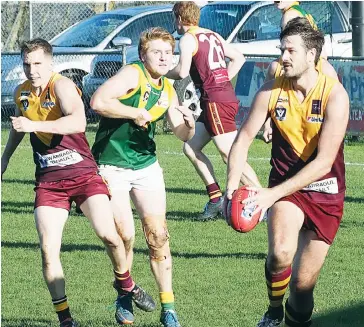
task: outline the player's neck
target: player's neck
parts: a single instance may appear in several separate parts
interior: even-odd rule
[[[188,32],[188,30],[193,29],[199,28],[199,26],[183,26],[184,33]]]
[[[47,83],[43,84],[40,86],[36,87],[32,86],[33,91],[35,92],[33,93],[37,95],[35,96],[40,96],[47,87],[49,82],[48,80]]]
[[[300,93],[301,93],[305,98],[312,88],[316,85],[318,76],[319,74],[315,68],[310,68],[298,78],[292,80],[292,85],[295,92]]]

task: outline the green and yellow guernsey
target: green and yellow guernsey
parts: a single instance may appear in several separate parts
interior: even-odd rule
[[[127,94],[118,99],[120,102],[131,107],[146,109],[153,117],[152,121],[145,127],[139,127],[130,119],[101,118],[92,151],[96,161],[100,165],[111,165],[123,168],[137,170],[147,167],[156,162],[156,146],[154,140],[155,130],[157,121],[163,118],[171,104],[174,93],[173,87],[166,77],[162,77],[160,85],[157,85],[152,82],[142,62],[137,62],[131,65],[139,71],[139,83],[137,87]]]

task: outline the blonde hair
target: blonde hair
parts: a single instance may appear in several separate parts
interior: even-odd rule
[[[148,43],[151,41],[160,39],[164,41],[169,43],[172,47],[172,51],[174,52],[175,44],[175,40],[171,34],[165,29],[161,27],[153,27],[144,31],[141,35],[138,48],[139,56],[140,57],[146,53],[148,49]]]
[[[181,23],[186,26],[196,26],[199,24],[200,16],[200,9],[196,3],[192,1],[181,1],[174,4],[173,11],[176,18],[180,17],[181,19]]]

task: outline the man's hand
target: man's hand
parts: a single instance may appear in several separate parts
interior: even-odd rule
[[[256,192],[256,194],[242,201],[242,203],[246,204],[246,207],[255,207],[255,210],[251,213],[252,216],[256,214],[261,210],[262,212],[260,219],[260,221],[263,220],[265,212],[276,202],[279,198],[274,190],[270,188],[261,188],[249,186],[247,190]]]
[[[10,117],[12,121],[12,125],[15,131],[16,130],[18,132],[34,132],[35,130],[35,122],[32,121],[25,117],[21,116],[17,117]]]
[[[134,118],[134,123],[139,126],[142,127],[146,127],[148,123],[149,123],[152,121],[152,117],[149,112],[145,109],[141,109],[139,113],[135,119]]]
[[[191,128],[191,129],[195,127],[195,122],[192,111],[184,106],[177,106],[176,109],[182,113],[183,117],[184,120],[187,127]]]
[[[271,122],[271,118],[268,118],[264,125],[263,136],[263,138],[266,143],[270,143],[272,140],[272,131]]]

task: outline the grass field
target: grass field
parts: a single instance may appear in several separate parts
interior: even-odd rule
[[[243,235],[235,232],[221,219],[204,223],[194,220],[207,200],[203,186],[192,166],[181,152],[181,142],[169,135],[159,135],[157,139],[159,160],[164,170],[167,192],[167,217],[170,231],[174,268],[174,288],[176,299],[176,307],[183,327],[253,327],[265,311],[267,302],[264,274],[264,261],[267,250],[266,224],[260,224],[253,232]],[[33,218],[33,185],[34,169],[28,137],[26,137],[12,159],[2,182],[2,327],[37,326],[58,326],[49,295],[42,277],[40,253]],[[364,144],[358,143],[346,146],[347,192],[344,220],[323,268],[315,293],[315,326],[330,327],[364,327],[364,250],[364,194],[363,190],[364,160]],[[73,314],[83,327],[115,326],[113,309],[108,308],[116,298],[112,285],[112,268],[101,243],[94,234],[87,220],[72,211],[64,232],[62,258],[67,285],[67,293]],[[158,300],[158,292],[149,267],[147,250],[138,219],[133,274],[136,280]],[[270,147],[257,139],[251,148],[249,161],[265,185],[268,177]],[[136,312],[136,327],[158,327],[159,310],[152,313]],[[209,146],[206,150],[213,162],[221,187],[225,185],[225,167],[213,147]],[[7,141],[7,130],[2,132],[2,145]],[[87,135],[92,144],[95,135],[91,133]]]

